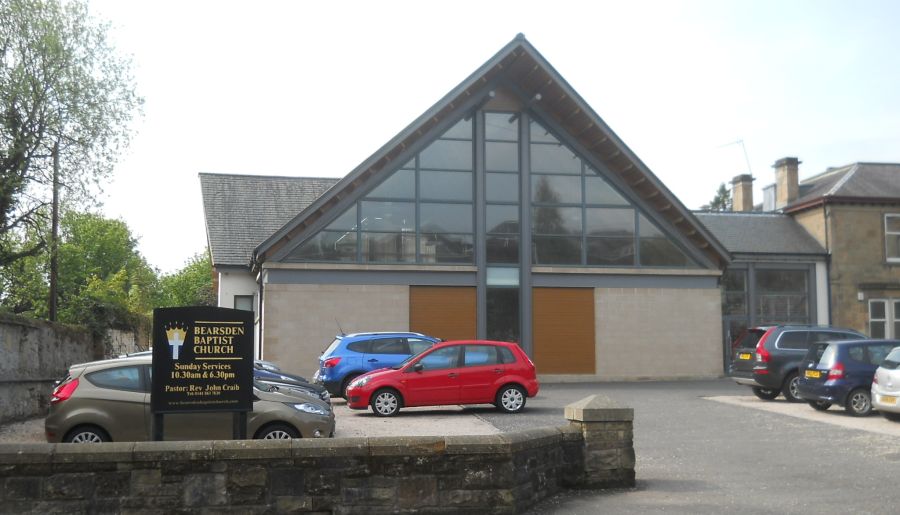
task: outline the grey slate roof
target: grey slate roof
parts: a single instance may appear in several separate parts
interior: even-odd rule
[[[795,221],[791,216],[773,213],[695,212],[695,215],[726,248],[731,253],[817,255],[826,255],[824,248]]]
[[[873,199],[896,198],[900,201],[900,164],[890,163],[868,163],[860,162],[837,168],[831,168],[820,174],[801,181],[799,197],[791,206],[802,204],[824,197],[857,198],[861,199],[868,198]]]
[[[289,177],[200,173],[200,178],[205,218],[213,266],[240,266],[249,267],[254,248],[339,181],[335,178]]]

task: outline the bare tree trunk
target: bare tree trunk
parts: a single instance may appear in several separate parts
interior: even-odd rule
[[[59,211],[59,143],[57,139],[54,145],[53,150],[53,176],[52,199],[52,222],[50,247],[49,302],[49,321],[57,321],[57,303],[58,247]]]

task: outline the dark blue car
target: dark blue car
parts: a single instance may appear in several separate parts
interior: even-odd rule
[[[874,372],[897,342],[882,340],[855,340],[812,344],[800,366],[799,396],[820,412],[826,410],[832,405],[843,406],[848,413],[854,416],[867,416],[872,412],[871,389]]]
[[[346,386],[356,377],[367,372],[400,364],[407,358],[428,349],[441,340],[420,333],[402,332],[370,332],[349,334],[336,336],[335,339],[319,358],[319,367],[313,378],[314,382],[323,385],[331,395],[345,397]]]

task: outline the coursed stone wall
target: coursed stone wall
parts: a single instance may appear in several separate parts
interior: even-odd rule
[[[392,437],[278,441],[149,442],[138,443],[0,445],[0,513],[146,512],[251,513],[317,512],[324,513],[516,513],[565,488],[633,487],[635,461],[632,440],[633,411],[598,395],[566,407],[567,425],[493,435],[432,437]]]

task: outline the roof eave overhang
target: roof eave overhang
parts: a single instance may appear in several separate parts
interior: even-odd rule
[[[787,206],[781,210],[786,214],[794,214],[828,204],[878,204],[882,205],[887,204],[900,204],[900,198],[894,197],[865,197],[843,196],[822,196],[795,204]]]

